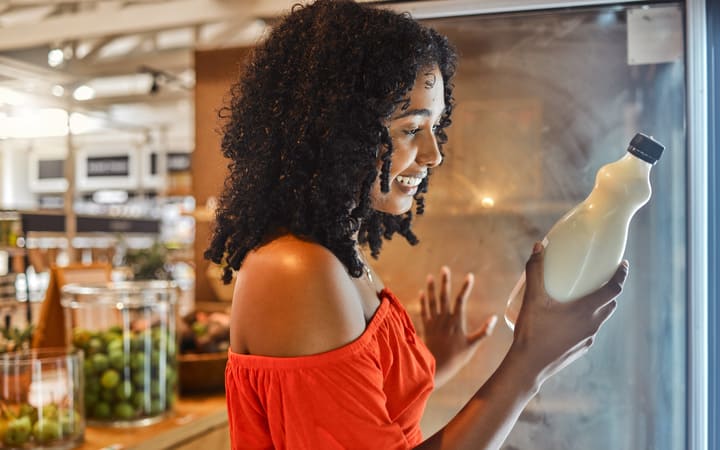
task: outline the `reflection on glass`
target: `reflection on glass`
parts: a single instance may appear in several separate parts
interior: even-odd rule
[[[415,224],[421,243],[407,259],[407,244],[399,240],[388,244],[377,264],[386,284],[398,293],[412,313],[420,313],[415,301],[426,272],[437,273],[443,263],[453,269],[456,290],[464,273],[473,271],[478,278],[468,308],[471,329],[490,314],[502,315],[508,295],[523,270],[532,247],[566,211],[584,199],[593,187],[595,174],[603,164],[619,159],[636,130],[654,136],[668,148],[651,175],[654,193],[649,203],[638,212],[630,227],[625,257],[631,262],[630,275],[614,318],[605,325],[591,352],[544,385],[538,396],[531,402],[506,443],[506,449],[677,449],[685,447],[686,347],[685,197],[684,70],[682,58],[655,64],[628,65],[627,8],[612,7],[432,20],[431,24],[449,36],[461,53],[455,96],[458,102],[446,149],[447,158],[430,181],[425,213]],[[432,397],[422,426],[428,436],[455,414],[498,365],[511,342],[512,332],[500,325],[467,368]]]

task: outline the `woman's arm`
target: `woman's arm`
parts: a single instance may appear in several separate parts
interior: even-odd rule
[[[598,330],[614,311],[616,304],[613,299],[619,295],[627,274],[627,262],[623,263],[609,282],[598,290],[574,302],[562,303],[550,298],[545,291],[543,279],[543,266],[544,254],[542,245],[536,243],[533,253],[526,266],[527,285],[523,305],[516,324],[513,344],[499,367],[456,416],[442,429],[421,444],[417,449],[499,449],[526,405],[539,389],[543,382],[586,352],[592,344]]]
[[[507,355],[498,368],[461,410],[447,425],[416,448],[421,449],[471,449],[476,450],[499,449],[527,404],[539,389],[539,382],[526,366],[521,355],[511,351]]]

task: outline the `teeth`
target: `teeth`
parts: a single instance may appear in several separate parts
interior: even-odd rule
[[[396,178],[397,181],[405,186],[414,187],[418,186],[422,181],[423,177],[403,176],[398,175]]]

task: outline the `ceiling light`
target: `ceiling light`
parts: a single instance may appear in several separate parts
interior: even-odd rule
[[[90,87],[86,85],[82,85],[77,87],[73,93],[73,98],[78,101],[84,101],[92,99],[95,95],[95,91]]]
[[[495,204],[495,202],[493,198],[491,197],[484,197],[481,201],[481,203],[482,207],[487,208],[492,208]]]
[[[53,95],[57,97],[62,97],[64,94],[64,90],[63,86],[59,85],[54,85],[51,89],[52,96]]]
[[[96,58],[99,59],[104,59],[116,57],[124,57],[134,49],[139,46],[142,41],[142,37],[139,35],[127,35],[114,38],[111,41],[99,48]]]
[[[65,60],[65,58],[63,50],[58,48],[53,48],[48,52],[48,56],[47,60],[49,67],[57,67],[61,65]]]
[[[74,55],[77,59],[83,59],[92,51],[94,47],[92,42],[86,41],[81,41],[76,44]]]
[[[83,83],[93,89],[94,93],[94,98],[101,98],[121,96],[142,95],[146,94],[150,88],[152,83],[152,76],[149,74],[130,74],[123,75],[93,78]]]

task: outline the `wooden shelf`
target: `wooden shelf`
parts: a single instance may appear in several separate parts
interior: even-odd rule
[[[0,251],[8,252],[11,256],[16,255],[23,255],[27,252],[25,248],[9,246],[4,246],[0,245]]]
[[[149,426],[133,428],[87,427],[85,434],[85,442],[75,450],[108,450],[112,449],[135,450],[154,450],[188,448],[211,448],[215,450],[229,449],[228,423],[225,399],[224,395],[197,397],[182,397],[178,400],[174,414],[170,417],[160,422]]]
[[[199,311],[208,312],[218,312],[229,313],[231,302],[216,300],[218,301],[195,301],[195,310]]]

